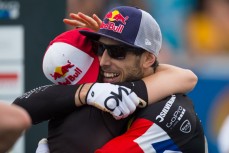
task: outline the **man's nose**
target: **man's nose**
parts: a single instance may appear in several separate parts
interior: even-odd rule
[[[100,66],[105,66],[110,65],[111,59],[111,58],[108,53],[106,49],[103,54],[101,54],[103,55],[99,57],[100,61]]]

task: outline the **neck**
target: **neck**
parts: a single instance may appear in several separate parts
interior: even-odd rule
[[[144,70],[144,77],[150,76],[151,75],[155,73],[153,68],[151,67],[150,67]]]

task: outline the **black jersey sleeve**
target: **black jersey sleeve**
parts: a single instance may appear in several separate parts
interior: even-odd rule
[[[132,91],[136,93],[138,97],[139,97],[145,101],[148,102],[148,95],[146,86],[144,82],[145,81],[139,80],[138,81],[128,82],[115,83],[118,85],[124,86],[129,88],[133,90]]]
[[[32,120],[32,123],[35,124],[39,123],[43,121],[48,120],[55,117],[65,115],[65,114],[73,112],[76,108],[75,103],[75,93],[79,86],[80,85],[71,85],[67,86],[61,85],[44,85],[46,86],[41,86],[31,90],[25,93],[21,96],[15,99],[13,103],[22,107],[28,112]]]
[[[13,103],[22,107],[28,112],[32,120],[32,123],[35,124],[60,116],[63,116],[76,110],[77,108],[75,105],[75,94],[77,90],[80,85],[48,85],[44,86],[41,86],[31,90],[25,93],[21,96],[16,99]],[[129,82],[117,83],[115,84],[125,86],[131,89],[140,97],[144,100],[146,101],[148,100],[146,87],[144,82],[142,81],[137,81],[133,82]]]

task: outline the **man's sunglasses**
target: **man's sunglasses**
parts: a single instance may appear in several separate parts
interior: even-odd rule
[[[131,52],[136,55],[141,55],[144,51],[143,49],[139,48],[132,47],[127,45],[107,45],[97,41],[94,41],[93,44],[93,49],[96,53],[98,56],[102,56],[105,50],[107,50],[108,54],[111,58],[120,60],[125,59],[127,52]]]

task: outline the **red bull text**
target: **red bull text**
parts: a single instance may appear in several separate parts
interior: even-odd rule
[[[107,23],[103,22],[100,27],[100,29],[104,29],[111,30],[115,32],[122,33],[123,29],[124,29],[124,25],[126,25],[126,21],[128,20],[129,16],[124,17],[118,10],[115,10],[106,14],[105,19],[107,19],[110,21]],[[121,22],[121,24],[117,25],[115,25],[115,21],[117,22]]]
[[[72,64],[71,63],[68,59],[68,63],[67,64],[63,66],[59,66],[55,68],[55,70],[53,74],[49,74],[54,78],[52,79],[56,80],[60,78],[64,78],[64,81],[58,82],[59,85],[68,85],[75,81],[78,76],[82,73],[82,70],[80,68],[76,67],[74,70],[74,74],[72,75],[67,75],[67,74],[71,68],[72,68],[76,65]]]

